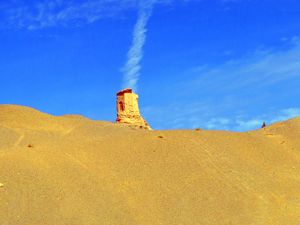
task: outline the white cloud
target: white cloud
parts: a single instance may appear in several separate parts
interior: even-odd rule
[[[188,72],[197,75],[188,83],[188,87],[192,89],[197,89],[202,88],[203,90],[208,89],[215,90],[219,92],[229,93],[235,90],[246,88],[251,86],[259,88],[290,79],[300,78],[300,41],[298,37],[294,37],[286,44],[290,46],[283,50],[274,50],[270,49],[258,50],[253,53],[238,59],[234,59],[220,65],[215,66],[201,65]]]
[[[151,16],[153,6],[156,0],[142,0],[140,6],[138,17],[134,30],[133,35],[133,41],[127,56],[127,61],[123,69],[124,74],[123,83],[123,88],[131,88],[135,90],[137,89],[137,84],[140,74],[140,68],[141,70],[140,62],[143,57],[143,47],[146,41],[147,25],[148,21]]]
[[[288,109],[283,109],[277,112],[277,113],[265,115],[261,115],[254,118],[242,118],[241,116],[237,116],[229,118],[212,118],[206,121],[194,120],[194,122],[200,122],[202,127],[208,129],[228,130],[239,131],[246,131],[253,130],[261,128],[263,122],[266,122],[268,126],[269,125],[274,123],[283,121],[300,116],[300,108],[286,108]],[[196,127],[198,126],[192,126],[192,128]],[[188,117],[186,121],[189,121]]]
[[[79,26],[79,25],[92,23],[104,18],[109,18],[122,17],[122,13],[123,13],[129,10],[138,10],[139,8],[140,2],[150,2],[153,0],[75,0],[68,1],[60,0],[34,0],[30,1],[20,0],[9,0],[5,1],[0,1],[0,19],[1,17],[0,26],[3,28],[14,28],[37,29],[58,26]],[[156,0],[157,4],[169,4],[175,2],[175,0]],[[187,0],[190,1],[197,1],[195,0]]]
[[[211,119],[206,122],[205,123],[205,128],[210,129],[228,129],[228,125],[230,125],[231,121],[230,119],[226,118],[213,118]]]
[[[47,27],[62,25],[71,25],[76,26],[82,23],[92,23],[102,18],[113,17],[129,9],[136,9],[138,1],[136,0],[99,0],[77,1],[47,0],[43,1],[8,1],[0,3],[2,22],[2,26],[32,29],[37,29]]]
[[[148,119],[155,118],[154,121],[149,120],[150,124],[154,124],[154,129],[163,129],[167,128],[174,129],[188,129],[201,128],[211,130],[247,131],[261,128],[264,121],[268,125],[300,116],[300,108],[291,108],[281,109],[276,112],[272,111],[268,113],[259,115],[252,117],[248,115],[240,114],[234,114],[231,116],[223,117],[219,117],[215,111],[218,111],[218,106],[212,106],[206,103],[192,103],[190,104],[174,104],[167,106],[142,108],[143,115]]]
[[[1,19],[0,24],[1,28],[16,28],[37,29],[58,26],[79,26],[79,25],[92,23],[104,18],[111,18],[120,17],[125,12],[129,10],[138,10],[140,2],[148,1],[149,2],[154,0],[71,0],[67,1],[61,0],[33,0],[29,1],[25,0],[6,0],[4,1],[0,1],[0,17]],[[175,4],[178,2],[200,2],[203,0],[155,0],[156,3],[166,5]]]
[[[269,125],[274,123],[283,121],[300,116],[300,108],[286,108],[288,109],[283,109],[274,114],[262,115],[255,118],[249,119],[241,119],[239,118],[235,120],[235,126],[233,123],[232,125],[234,128],[234,130],[241,131],[245,131],[260,128],[264,121],[265,122]]]
[[[160,115],[168,115],[170,122],[163,127],[182,128],[191,128],[200,127],[208,129],[216,129],[242,131],[256,129],[260,128],[264,120],[268,124],[288,119],[296,116],[300,116],[299,102],[295,101],[295,94],[300,93],[296,85],[300,80],[300,42],[298,37],[286,40],[281,49],[276,49],[258,50],[239,59],[232,60],[220,65],[202,65],[186,72],[185,75],[191,78],[173,86],[174,93],[178,95],[175,99],[186,99],[192,96],[194,100],[177,102],[177,107],[164,107]],[[288,104],[289,108],[284,109]]]
[[[300,116],[300,108],[289,108],[285,109],[281,110],[281,111],[276,117],[271,120],[269,121],[273,123],[276,122],[286,120],[292,118]]]
[[[240,131],[244,131],[249,130],[256,129],[261,127],[264,121],[265,120],[259,119],[254,119],[246,120],[236,119],[235,122],[235,130]]]

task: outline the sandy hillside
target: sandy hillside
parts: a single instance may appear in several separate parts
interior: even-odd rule
[[[93,121],[80,116],[73,115],[58,117],[51,116],[26,107],[3,105],[0,110],[0,225],[188,225],[300,225],[300,118],[278,123],[264,129],[250,132],[238,133],[219,131],[197,131],[193,130],[169,131],[153,131],[137,130],[107,122]]]

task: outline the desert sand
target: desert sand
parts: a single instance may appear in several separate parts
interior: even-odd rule
[[[199,130],[181,130],[151,131],[132,128],[124,125],[101,121],[93,121],[83,117],[74,115],[60,116],[52,116],[27,107],[11,105],[0,105],[0,225],[178,225],[300,225],[300,117],[274,124],[263,129],[242,133],[234,132]]]

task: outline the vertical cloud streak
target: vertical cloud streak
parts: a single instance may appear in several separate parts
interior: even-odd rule
[[[141,0],[140,3],[137,22],[136,22],[133,33],[133,40],[130,48],[127,54],[127,61],[122,70],[124,74],[123,77],[123,88],[131,88],[135,90],[137,89],[137,84],[140,74],[141,67],[140,63],[143,57],[143,48],[146,40],[147,28],[147,24],[151,16],[153,7],[155,0]]]

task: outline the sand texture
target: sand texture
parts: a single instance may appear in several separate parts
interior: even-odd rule
[[[255,131],[240,133],[220,131],[189,130],[151,131],[130,128],[124,125],[101,121],[93,121],[80,116],[72,115],[58,117],[45,114],[30,108],[10,105],[0,105],[0,225],[157,225],[300,225],[300,118],[296,118]]]

